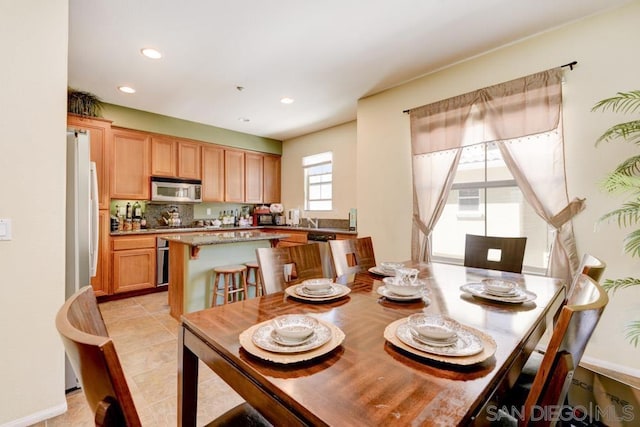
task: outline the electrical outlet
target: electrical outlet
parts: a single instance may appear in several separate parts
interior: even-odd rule
[[[211,215],[211,208],[207,208],[206,211],[206,215],[209,216]]]
[[[4,240],[7,241],[12,240],[11,223],[11,219],[0,219],[0,241]]]

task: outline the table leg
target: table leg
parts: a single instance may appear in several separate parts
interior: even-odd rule
[[[177,389],[178,397],[178,426],[196,426],[198,394],[198,357],[188,348],[184,344],[184,334],[185,330],[182,326],[179,331],[178,342],[178,376]]]

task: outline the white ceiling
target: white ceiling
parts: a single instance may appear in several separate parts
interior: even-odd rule
[[[357,100],[443,67],[537,33],[628,2],[622,0],[235,0],[70,0],[69,67],[69,85],[77,89],[92,92],[107,102],[256,135],[284,140],[356,119]],[[153,47],[165,54],[161,60],[151,60],[139,54],[142,47]],[[133,86],[138,92],[131,95],[120,93],[116,88],[121,85]],[[286,96],[295,98],[293,105],[280,104],[280,99]],[[567,62],[575,59],[567,51]]]

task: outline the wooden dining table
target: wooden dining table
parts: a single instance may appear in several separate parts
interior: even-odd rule
[[[274,425],[392,426],[397,425],[477,425],[490,424],[500,403],[515,381],[527,357],[535,347],[552,317],[560,307],[564,298],[564,285],[561,280],[535,275],[524,275],[435,263],[429,264],[408,262],[404,264],[419,269],[419,276],[426,284],[425,298],[415,301],[399,302],[390,300],[378,293],[383,278],[368,272],[359,273],[345,284],[351,289],[349,294],[336,300],[314,303],[294,298],[284,292],[263,296],[182,315],[179,336],[178,390],[178,423],[184,426],[195,426],[197,412],[198,360],[202,361]],[[344,332],[344,338],[336,348],[313,359],[295,363],[278,363],[256,356],[241,345],[239,336],[248,329],[277,316],[292,313],[308,314]],[[392,343],[385,336],[385,328],[415,313],[440,314],[489,337],[495,345],[489,357],[477,363],[462,365],[455,356],[438,361]],[[535,294],[535,300],[518,304],[497,302],[476,297],[460,290],[461,285],[480,281],[485,278],[506,279]]]

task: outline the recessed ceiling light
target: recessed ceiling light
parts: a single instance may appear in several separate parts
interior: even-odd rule
[[[155,49],[151,48],[143,48],[142,50],[141,48],[141,53],[145,56],[152,59],[158,59],[162,58],[162,53]]]
[[[119,86],[118,89],[119,90],[124,93],[131,94],[135,93],[136,91],[136,90],[128,86]]]
[[[245,117],[239,117],[238,120],[244,122],[249,122],[250,120],[249,118]]]
[[[294,101],[294,99],[289,97],[285,97],[281,98],[280,102],[284,104],[292,104]]]

